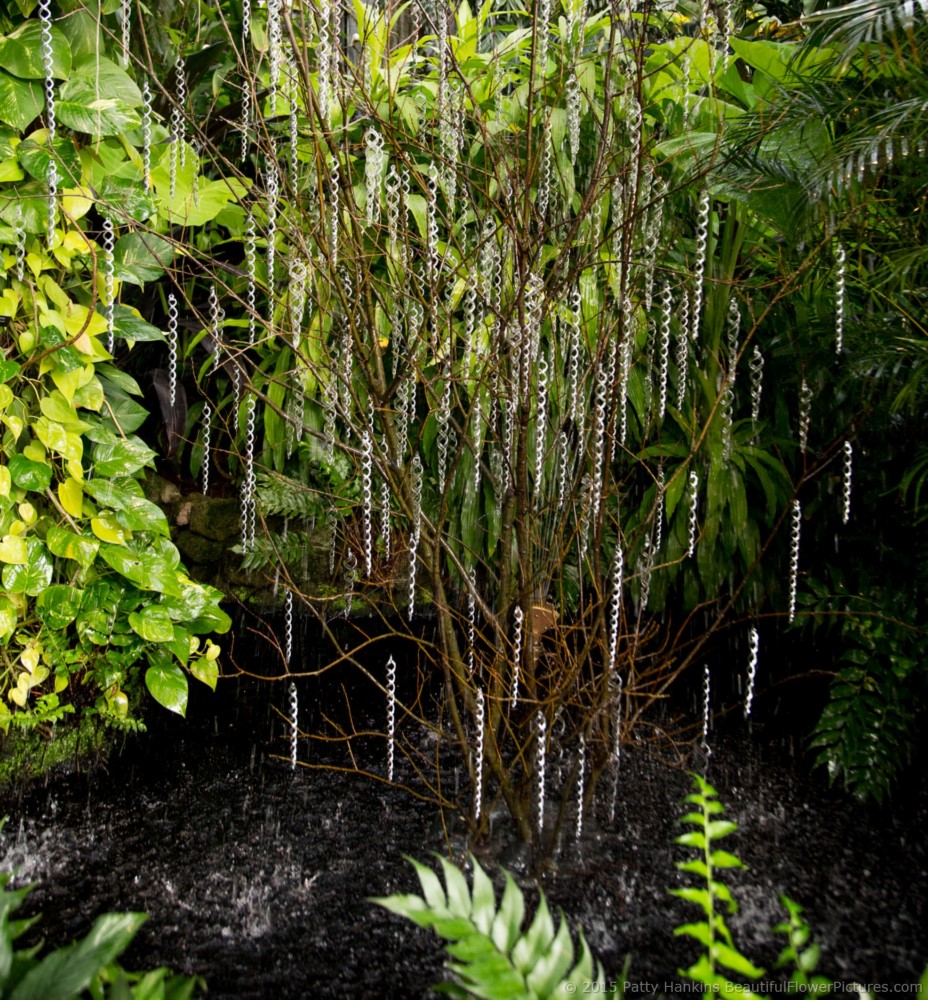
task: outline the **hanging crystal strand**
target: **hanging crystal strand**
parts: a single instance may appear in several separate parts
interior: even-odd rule
[[[330,124],[331,90],[331,74],[333,55],[331,24],[332,9],[329,0],[319,0],[318,13],[318,21],[319,25],[317,54],[318,64],[318,101],[323,127],[328,128]]]
[[[372,476],[373,450],[373,433],[369,423],[362,428],[361,443],[361,483],[362,505],[362,524],[365,572],[366,578],[370,579],[372,574],[373,540],[372,521],[373,511]]]
[[[586,745],[585,736],[581,733],[579,741],[578,764],[578,774],[576,790],[577,800],[577,805],[575,829],[575,840],[579,841],[583,831],[584,809],[585,774],[586,766]]]
[[[338,520],[336,508],[332,507],[327,511],[327,529],[329,544],[329,573],[330,577],[334,577],[338,534],[337,532]]]
[[[45,117],[50,154],[47,184],[47,244],[50,249],[54,244],[57,215],[57,165],[53,153],[56,136],[56,96],[55,92],[51,22],[51,0],[40,0],[38,7],[40,23],[40,39],[46,103]]]
[[[707,755],[711,753],[708,741],[708,735],[710,723],[710,696],[711,692],[710,683],[710,670],[707,663],[704,667],[703,690],[703,700],[701,746],[703,750]]]
[[[384,140],[380,132],[373,128],[369,128],[365,134],[365,171],[366,193],[366,218],[369,225],[379,223],[381,212],[380,187],[384,161],[385,161]]]
[[[242,118],[240,126],[241,134],[240,161],[244,164],[248,158],[250,143],[251,113],[251,105],[252,97],[250,83],[246,77],[242,82]]]
[[[151,130],[152,126],[151,93],[147,79],[142,86],[142,96],[143,100],[141,118],[142,148],[141,152],[143,168],[142,184],[146,194],[150,191],[151,182],[150,178],[151,168]]]
[[[669,369],[670,338],[672,311],[672,299],[670,285],[665,281],[662,286],[661,297],[661,312],[659,354],[659,389],[658,420],[663,421],[666,410]]]
[[[614,697],[615,711],[612,723],[613,727],[612,738],[611,759],[613,770],[613,785],[611,797],[609,817],[611,822],[615,820],[618,793],[619,775],[619,767],[621,755],[622,703],[623,689],[623,683],[621,674],[615,673],[615,692]]]
[[[744,709],[745,720],[750,717],[752,708],[756,672],[759,650],[759,634],[757,628],[751,627],[749,634],[749,658],[747,670],[747,686]]]
[[[479,821],[482,810],[483,784],[483,765],[485,734],[485,709],[484,696],[482,690],[478,688],[475,694],[475,724],[477,741],[474,762],[475,780],[474,803],[475,820]]]
[[[799,398],[799,442],[800,452],[805,455],[807,448],[811,417],[811,406],[813,398],[813,393],[804,377],[801,383]]]
[[[202,450],[203,454],[201,467],[202,481],[202,494],[207,495],[209,486],[211,425],[212,411],[209,402],[205,400],[202,415]]]
[[[396,692],[396,664],[391,654],[386,664],[387,712],[387,780],[392,782],[394,775],[395,727]]]
[[[288,49],[286,56],[287,77],[289,92],[288,138],[289,142],[289,177],[291,190],[295,192],[299,190],[299,161],[298,157],[299,141],[299,107],[298,103],[299,79],[296,63],[292,51]]]
[[[582,299],[578,281],[571,289],[569,317],[570,328],[568,340],[568,370],[567,385],[568,411],[572,419],[576,421],[580,418],[580,359],[581,345]]]
[[[511,701],[514,708],[518,704],[519,686],[522,649],[523,626],[524,616],[520,606],[516,606],[513,613],[514,617],[513,651],[512,656],[512,678]]]
[[[751,395],[751,413],[752,423],[756,424],[759,419],[761,402],[764,359],[759,347],[755,344],[750,363]]]
[[[254,345],[256,340],[256,314],[257,251],[256,238],[256,228],[253,214],[250,210],[246,219],[245,232],[246,286],[246,299],[248,310],[248,340],[250,345]]]
[[[15,254],[14,274],[21,283],[24,279],[25,273],[26,245],[26,232],[21,213],[18,211],[14,224]]]
[[[285,642],[285,658],[288,669],[292,659],[293,639],[293,592],[288,588],[286,592],[284,606]]]
[[[544,713],[539,709],[536,715],[536,790],[537,814],[537,829],[540,836],[543,832],[544,820],[546,761],[546,748],[547,728]]]
[[[467,596],[467,657],[468,677],[473,676],[475,668],[476,615],[476,580],[473,568],[468,571],[467,580],[468,587]]]
[[[593,410],[593,422],[591,430],[591,458],[594,464],[590,487],[591,510],[589,516],[594,523],[598,517],[606,464],[605,430],[607,401],[609,386],[609,367],[605,359],[601,359],[595,366],[595,394]]]
[[[275,281],[276,261],[276,228],[279,192],[280,188],[278,171],[276,161],[276,152],[272,145],[265,172],[267,229],[266,234],[267,244],[266,253],[267,283],[269,298],[269,321],[273,323],[273,301]]]
[[[836,353],[840,354],[843,349],[845,314],[846,259],[846,251],[840,241],[835,247],[836,272],[835,277],[835,317]]]
[[[643,196],[642,200],[647,200],[647,196],[653,196],[654,202],[649,217],[645,235],[644,259],[645,275],[644,300],[645,311],[649,313],[652,307],[656,260],[663,220],[663,200],[666,189],[659,179],[652,183],[653,167],[650,160],[646,160],[646,164],[648,175],[648,193]]]
[[[575,71],[571,70],[567,81],[566,96],[566,108],[568,135],[572,161],[577,164],[580,148],[580,130],[582,103],[580,84]]]
[[[291,770],[295,771],[297,766],[298,732],[298,696],[296,684],[292,681],[289,686],[289,702],[290,714],[289,718],[290,738],[290,758]]]
[[[549,368],[546,350],[540,350],[537,361],[535,450],[535,505],[537,509],[544,498],[544,464],[546,448],[547,429],[548,387]]]
[[[254,465],[255,435],[255,421],[256,401],[253,394],[249,393],[245,403],[246,409],[246,435],[245,476],[243,487],[244,530],[242,547],[243,551],[251,551],[254,546],[256,515],[256,479]]]
[[[681,293],[681,311],[675,359],[678,373],[677,396],[677,408],[682,411],[685,399],[688,369],[690,317],[690,296],[688,288],[684,286]]]
[[[727,462],[731,459],[733,424],[734,398],[734,389],[736,377],[736,363],[738,348],[738,336],[740,328],[740,314],[736,301],[732,297],[729,302],[726,326],[727,340],[727,372],[725,373],[720,407],[722,423],[721,435],[723,460]]]
[[[103,270],[104,278],[105,314],[107,330],[107,351],[112,355],[114,351],[114,322],[115,312],[114,291],[115,287],[114,256],[115,237],[113,224],[109,218],[104,218],[103,223]]]
[[[789,607],[788,619],[791,624],[795,618],[798,581],[801,522],[801,507],[798,500],[794,500],[792,504],[790,551]]]
[[[381,535],[384,545],[384,558],[388,563],[391,558],[391,548],[392,544],[390,515],[391,499],[391,494],[389,481],[385,476],[381,482]],[[386,455],[386,444],[382,441],[382,448]]]
[[[691,307],[691,328],[690,335],[694,343],[698,341],[703,303],[704,285],[706,279],[710,207],[710,192],[705,188],[699,195],[697,218],[696,241],[696,256],[694,268],[694,286]]]
[[[562,512],[565,506],[571,469],[571,453],[569,438],[566,430],[563,426],[559,429],[557,437],[558,459],[558,484],[557,511]]]
[[[654,550],[647,536],[644,541],[644,547],[639,559],[638,568],[639,583],[640,589],[639,594],[640,610],[642,614],[647,608],[649,597],[653,566],[654,558]]]
[[[619,349],[619,389],[618,412],[617,416],[619,427],[618,442],[624,446],[626,442],[628,422],[627,404],[629,379],[630,375],[634,334],[632,329],[634,310],[630,299],[627,295],[624,300],[624,328],[625,334]]]
[[[121,63],[123,67],[127,67],[130,59],[130,42],[131,22],[132,0],[122,0],[120,10],[121,50]]]
[[[278,97],[278,90],[281,72],[282,61],[281,0],[267,0],[268,54],[269,85],[268,89],[269,103],[271,115],[277,115]]]
[[[662,545],[665,493],[665,473],[662,463],[658,468],[656,482],[656,493],[654,523],[654,540],[653,547],[656,556],[658,554]]]
[[[169,352],[168,362],[169,368],[168,374],[169,382],[169,403],[172,411],[175,405],[177,385],[178,349],[178,309],[176,299],[173,293],[168,293],[167,299],[168,307],[168,327],[166,335]]]
[[[340,168],[337,156],[333,153],[330,160],[330,205],[329,238],[330,265],[334,273],[338,263],[339,217],[340,185]]]
[[[851,441],[845,441],[843,448],[844,459],[843,468],[842,497],[842,523],[846,525],[849,523],[851,508],[852,480],[853,448]]]
[[[421,525],[422,479],[422,464],[418,453],[413,457],[412,469],[413,510],[409,551],[408,618],[412,620],[415,608],[415,590],[417,563],[417,551],[420,539]]]
[[[298,259],[291,259],[288,269],[289,283],[289,297],[291,328],[291,341],[293,349],[298,350],[302,335],[302,327],[306,303],[306,285],[307,269],[305,263]]]
[[[357,561],[354,551],[349,549],[345,559],[344,581],[345,591],[345,597],[344,618],[349,619],[351,612],[356,575]]]
[[[688,532],[688,557],[692,557],[695,552],[697,537],[697,516],[698,494],[698,476],[695,470],[690,470],[688,477],[689,493]]]
[[[179,56],[175,65],[175,74],[177,94],[171,113],[171,125],[169,171],[169,183],[170,199],[174,199],[176,194],[178,170],[185,168],[186,158],[186,146],[184,140],[185,125],[183,112],[186,96],[186,79],[182,60]]]
[[[323,398],[323,456],[326,464],[331,466],[334,456],[336,429],[336,419],[338,376],[335,371],[330,371],[324,387]]]
[[[441,383],[441,391],[436,412],[437,431],[438,485],[439,493],[443,495],[445,490],[449,453],[451,446],[450,434],[451,404],[451,378],[450,359],[446,359],[442,364]]]
[[[554,188],[554,153],[551,138],[550,120],[546,119],[541,138],[542,146],[540,175],[536,205],[538,215],[541,226],[545,227],[549,201]],[[547,25],[542,31],[547,32]]]
[[[618,648],[624,568],[624,555],[621,542],[617,540],[612,569],[612,596],[610,606],[608,659],[607,672],[611,674],[616,665]]]

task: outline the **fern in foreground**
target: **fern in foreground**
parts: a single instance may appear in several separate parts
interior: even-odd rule
[[[543,892],[536,913],[527,931],[522,930],[525,907],[523,895],[509,874],[504,872],[505,886],[498,910],[492,881],[472,856],[474,890],[470,891],[464,876],[458,868],[440,856],[446,887],[432,870],[408,857],[418,875],[423,895],[397,894],[372,901],[437,933],[448,942],[447,951],[453,960],[447,964],[456,981],[441,984],[442,991],[458,997],[476,997],[485,1000],[544,1000],[582,995],[584,986],[600,995],[607,992],[601,965],[594,960],[582,932],[578,931],[580,955],[576,958],[569,926],[564,918],[556,929]]]

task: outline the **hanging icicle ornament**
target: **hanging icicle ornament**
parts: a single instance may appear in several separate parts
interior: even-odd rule
[[[293,592],[288,588],[286,592],[284,606],[285,646],[285,659],[288,669],[292,660],[293,642]]]
[[[290,190],[295,191],[299,190],[299,105],[298,101],[299,87],[299,77],[295,59],[292,50],[288,49],[286,61],[289,97],[288,132],[289,164],[289,172]]]
[[[210,447],[212,410],[208,401],[205,400],[202,413],[202,452],[201,471],[202,493],[206,496],[209,486],[210,458]]]
[[[143,178],[142,178],[143,188],[146,194],[151,190],[151,176],[152,112],[151,107],[152,103],[151,92],[147,79],[142,86],[142,106],[141,121],[142,149],[141,153]]]
[[[612,737],[611,760],[613,771],[613,785],[610,803],[609,819],[612,823],[615,819],[617,805],[621,748],[622,710],[623,684],[621,675],[616,672],[613,698],[615,707],[612,723]]]
[[[289,299],[291,330],[291,345],[295,351],[299,349],[306,303],[306,283],[307,271],[306,264],[297,257],[290,261],[288,269],[289,285]]]
[[[688,370],[689,352],[690,308],[690,296],[688,288],[684,286],[681,292],[681,309],[679,323],[679,332],[676,345],[675,358],[677,370],[677,408],[682,411],[685,400]]]
[[[176,185],[176,169],[184,170],[186,166],[186,148],[185,135],[186,131],[185,112],[187,100],[187,87],[185,67],[182,58],[178,57],[175,66],[175,77],[176,95],[171,114],[172,154],[172,177]],[[174,197],[174,186],[170,195]]]
[[[247,160],[250,146],[250,133],[252,121],[251,116],[251,108],[252,94],[249,80],[245,78],[242,83],[242,117],[240,126],[241,134],[240,161],[244,164]]]
[[[357,559],[353,550],[349,549],[345,558],[344,573],[345,603],[343,617],[346,619],[350,618],[357,572]]]
[[[362,540],[364,555],[365,577],[370,580],[372,573],[373,549],[373,530],[372,526],[373,512],[372,474],[373,462],[373,433],[369,424],[362,429],[361,438],[361,477],[362,521]]]
[[[577,163],[580,151],[580,133],[582,102],[582,95],[578,78],[572,69],[567,81],[566,100],[566,108],[568,135],[572,162]]]
[[[661,293],[661,311],[659,335],[658,407],[658,421],[662,423],[666,411],[669,370],[670,343],[672,312],[672,296],[669,282],[665,281],[662,286]]]
[[[56,99],[54,77],[54,66],[52,40],[51,7],[51,0],[40,0],[38,7],[40,26],[40,46],[43,70],[45,99],[45,121],[48,138],[48,147],[53,153],[56,137]],[[57,215],[57,194],[58,186],[57,163],[55,158],[52,154],[49,159],[47,185],[47,217],[46,236],[49,249],[54,246]]]
[[[842,243],[838,242],[835,247],[835,260],[836,264],[835,281],[835,345],[836,353],[840,354],[843,350],[845,314],[846,266],[846,252]]]
[[[842,505],[842,522],[845,526],[849,523],[851,508],[852,482],[853,448],[851,441],[845,440],[843,447],[843,458]]]
[[[396,664],[392,654],[388,659],[386,666],[387,725],[387,780],[392,782],[394,777],[395,731],[396,689]]]
[[[132,0],[122,0],[120,10],[121,59],[122,67],[128,67],[130,59],[130,44],[131,26]]]
[[[273,321],[273,298],[276,273],[276,228],[280,182],[276,161],[276,152],[272,145],[272,152],[266,165],[265,173],[267,226],[266,231],[267,246],[266,251],[267,283],[268,292],[270,297],[269,320]]]
[[[804,455],[807,449],[811,417],[811,409],[813,397],[813,393],[804,377],[801,383],[799,398],[799,442],[800,452]]]
[[[747,683],[744,710],[745,719],[750,718],[754,694],[755,679],[759,652],[759,631],[753,626],[749,633],[749,657],[747,669]]]
[[[701,324],[705,279],[706,281],[708,242],[709,238],[710,194],[707,188],[700,193],[698,203],[696,237],[696,255],[694,269],[694,281],[693,296],[691,304],[691,327],[690,336],[693,341],[697,343]]]
[[[612,672],[616,666],[618,647],[621,612],[624,569],[624,556],[621,541],[617,540],[612,569],[612,594],[610,606],[608,660],[608,673]]]
[[[798,584],[801,523],[801,507],[798,499],[793,501],[791,513],[790,564],[789,591],[789,604],[788,619],[791,624],[795,620]]]
[[[271,116],[277,115],[278,101],[278,91],[283,60],[281,16],[281,0],[267,0],[268,58],[268,96]]]
[[[485,732],[485,700],[482,690],[478,688],[475,694],[475,712],[476,746],[474,757],[474,806],[475,820],[479,821],[482,810],[483,786],[483,767]]]
[[[524,613],[519,605],[514,610],[514,627],[512,661],[512,677],[511,698],[512,706],[515,707],[518,703],[519,688],[522,648]]]
[[[710,724],[710,698],[711,694],[710,679],[710,670],[707,663],[704,667],[703,690],[702,721],[701,744],[703,751],[708,755],[712,753],[708,742],[708,736]]]
[[[242,491],[243,529],[242,552],[250,552],[254,545],[256,513],[256,478],[254,464],[255,438],[255,420],[256,402],[253,394],[249,393],[245,402],[245,473]]]
[[[545,792],[547,728],[544,714],[540,709],[536,715],[536,775],[537,829],[540,836],[543,832],[544,820]]]
[[[255,221],[253,213],[249,212],[246,220],[245,231],[246,285],[246,300],[248,312],[248,342],[251,347],[256,341],[257,308],[256,304],[257,286],[257,242]]]
[[[23,282],[25,275],[26,247],[26,232],[21,213],[18,211],[14,224],[15,256],[14,273],[18,281]]]
[[[298,696],[296,684],[292,681],[289,686],[289,711],[290,745],[290,756],[291,770],[295,771],[297,766],[298,732]]]
[[[698,495],[698,476],[695,470],[690,470],[688,477],[689,495],[688,526],[688,557],[694,557],[697,538],[697,517]]]
[[[755,344],[750,363],[751,399],[751,415],[752,423],[756,424],[759,419],[761,402],[764,359],[759,347]]]
[[[330,265],[334,273],[338,264],[339,242],[340,188],[340,167],[338,157],[333,153],[330,159],[329,245]]]
[[[467,659],[468,677],[473,676],[475,669],[476,618],[476,579],[473,569],[469,569],[467,580],[468,585],[467,598]]]
[[[114,352],[114,331],[115,309],[114,293],[115,285],[114,255],[115,239],[114,228],[112,222],[108,217],[103,219],[103,264],[104,288],[104,301],[107,335],[107,350],[111,356]]]
[[[536,508],[540,507],[545,498],[544,483],[544,470],[547,441],[547,422],[549,366],[545,350],[539,350],[536,368],[536,414],[535,437],[535,480],[534,484]]]
[[[409,545],[408,617],[411,621],[414,615],[415,605],[415,593],[417,562],[417,552],[420,539],[421,525],[422,482],[423,466],[417,452],[412,461],[412,481],[413,503],[411,532]]]
[[[585,737],[582,733],[579,739],[578,762],[578,773],[576,791],[577,806],[576,807],[575,840],[579,841],[582,835],[584,816],[584,804],[586,757],[586,742]]]
[[[379,222],[381,214],[381,200],[380,193],[385,157],[383,137],[379,131],[370,127],[365,134],[365,174],[366,196],[366,217],[368,225],[373,225]]]
[[[381,512],[381,536],[384,547],[384,558],[388,563],[391,559],[392,542],[390,513],[391,505],[391,493],[389,481],[385,476],[381,482],[380,508]],[[385,441],[381,441],[384,452],[386,447]]]
[[[333,54],[331,22],[332,16],[332,8],[328,0],[319,0],[318,9],[318,42],[317,49],[318,71],[318,104],[323,127],[328,129],[330,122],[331,90],[331,77]],[[418,34],[414,34],[413,38],[418,38]]]
[[[655,554],[659,553],[662,545],[665,496],[665,477],[664,466],[660,464],[657,471],[656,484],[656,492],[654,512],[654,537],[653,546]]]
[[[168,307],[168,320],[166,336],[168,347],[169,404],[172,412],[175,406],[177,390],[178,356],[178,319],[179,315],[176,298],[173,293],[168,293],[167,299]]]

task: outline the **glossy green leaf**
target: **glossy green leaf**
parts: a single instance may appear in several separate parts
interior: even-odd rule
[[[37,539],[31,538],[27,540],[27,563],[20,565],[5,565],[2,572],[2,580],[4,588],[11,593],[24,594],[35,597],[51,584],[53,572],[53,565],[44,544]]]
[[[141,91],[138,86],[125,70],[97,51],[92,55],[75,61],[70,78],[70,83],[85,83],[97,96],[117,100],[132,108],[140,107],[143,102]]]
[[[82,599],[82,591],[67,585],[57,584],[49,587],[38,596],[36,603],[36,610],[43,622],[50,628],[57,630],[65,628],[74,621],[80,610]]]
[[[121,547],[103,543],[100,548],[100,556],[117,572],[143,590],[149,590],[176,596],[180,590],[175,566],[170,565],[165,559],[148,551],[139,552],[127,547]]]
[[[99,96],[92,85],[84,78],[74,78],[63,85],[55,105],[56,113],[61,123],[76,131],[95,136],[114,136],[131,130],[139,126],[139,118],[130,106],[115,98]]]
[[[60,138],[55,140],[54,146],[50,148],[47,142],[40,143],[26,138],[17,148],[17,157],[24,170],[33,178],[47,182],[50,174],[50,163],[54,157],[58,186],[72,186],[80,184],[81,168],[79,154],[71,138]]]
[[[20,373],[21,366],[18,362],[4,359],[0,363],[0,384],[5,383]]]
[[[18,131],[22,131],[43,112],[45,104],[44,92],[40,83],[18,79],[0,70],[0,122],[13,127]]]
[[[8,467],[14,484],[25,490],[37,492],[43,492],[50,487],[52,472],[50,466],[31,460],[20,454],[13,454],[8,461]]]
[[[145,682],[149,691],[156,701],[168,710],[185,716],[188,699],[188,684],[187,679],[180,666],[172,660],[170,654],[160,650],[151,650],[148,654],[149,666],[145,674]]]
[[[167,611],[158,605],[150,605],[137,612],[130,613],[129,622],[134,631],[146,641],[160,643],[168,643],[174,640],[174,627]]]
[[[93,452],[94,468],[97,475],[108,477],[130,476],[153,462],[156,453],[139,439],[131,437],[125,440],[108,441],[97,445]]]
[[[42,28],[38,19],[31,19],[24,22],[12,32],[0,39],[0,65],[7,72],[17,77],[30,80],[44,80],[45,72],[43,53]],[[58,79],[66,79],[71,72],[72,58],[70,46],[66,38],[56,26],[51,25],[51,47],[53,76]]]
[[[196,657],[189,665],[188,669],[193,676],[211,689],[215,690],[219,674],[218,662],[214,660],[209,660],[204,657]]]
[[[144,320],[135,308],[117,304],[114,310],[114,333],[123,339],[138,342],[156,341],[163,343],[166,339],[164,333],[158,328]]]
[[[50,526],[46,535],[46,543],[53,554],[59,557],[73,560],[85,568],[91,566],[96,558],[100,543],[97,539],[76,534],[64,528],[56,526]]]
[[[0,638],[5,638],[12,634],[16,628],[19,620],[17,609],[13,602],[6,595],[0,595]]]
[[[173,260],[175,251],[171,243],[156,234],[132,232],[124,235],[117,240],[114,250],[114,261],[116,277],[126,282],[139,285],[159,279]]]

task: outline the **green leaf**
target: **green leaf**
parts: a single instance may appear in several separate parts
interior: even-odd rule
[[[13,454],[8,461],[8,466],[14,484],[25,490],[36,492],[43,492],[50,487],[52,472],[50,466],[27,459],[23,454]]]
[[[132,78],[120,67],[97,51],[93,55],[83,57],[76,61],[71,74],[70,83],[83,83],[91,89],[97,97],[103,97],[117,100],[132,108],[140,107],[143,103],[141,91]]]
[[[157,702],[167,709],[180,715],[185,716],[188,699],[188,685],[186,677],[178,664],[174,662],[170,655],[162,650],[149,650],[148,657],[150,665],[145,674],[145,682],[148,689]]]
[[[732,947],[722,942],[716,941],[712,949],[715,960],[728,969],[747,977],[756,979],[764,974],[764,970],[756,966]]]
[[[45,105],[44,91],[40,83],[17,79],[0,70],[0,121],[20,132],[25,130],[28,125],[43,112]]]
[[[98,96],[93,85],[83,78],[74,78],[64,84],[55,103],[56,114],[61,123],[79,132],[97,136],[115,136],[136,128],[141,121],[129,105],[115,98]]]
[[[12,634],[16,627],[19,619],[16,607],[10,599],[4,595],[0,595],[0,638],[4,638]]]
[[[73,622],[79,613],[83,594],[81,590],[73,588],[67,585],[57,584],[49,587],[37,596],[36,607],[39,616],[48,627],[57,630],[63,629]]]
[[[116,303],[114,310],[114,332],[117,337],[134,342],[143,342],[152,341],[165,342],[166,338],[161,330],[144,320],[136,309]]]
[[[211,690],[215,691],[219,673],[218,661],[214,660],[209,660],[204,657],[198,657],[190,663],[188,668],[191,674],[198,680],[208,686]]]
[[[505,886],[499,909],[493,924],[491,935],[494,942],[500,950],[508,953],[512,948],[521,933],[521,927],[524,915],[524,900],[521,892],[508,872],[504,872]]]
[[[139,438],[131,437],[125,440],[109,441],[97,444],[94,450],[94,470],[97,475],[107,477],[130,476],[152,463],[157,453],[146,445]]]
[[[50,149],[47,142],[40,143],[30,139],[24,139],[17,148],[16,153],[19,162],[27,173],[35,179],[47,182],[50,174],[50,163],[54,157],[56,168],[56,175],[60,186],[76,185],[80,183],[81,167],[79,155],[73,141],[69,138],[58,138]]]
[[[128,617],[129,623],[133,630],[142,638],[149,642],[166,643],[172,642],[175,636],[174,627],[168,612],[162,607],[158,605],[150,605],[137,612],[130,613]]]
[[[128,548],[109,544],[102,544],[100,550],[101,557],[122,576],[142,589],[178,596],[180,590],[176,568],[161,557],[148,551],[136,552]]]
[[[21,370],[21,366],[18,362],[4,359],[0,363],[0,384],[5,383],[19,374]]]
[[[37,596],[51,583],[53,572],[53,565],[44,544],[36,538],[29,538],[27,542],[27,563],[22,565],[8,565],[3,568],[2,577],[3,585],[8,592]]]
[[[115,275],[118,279],[132,284],[143,285],[147,282],[158,280],[173,260],[175,251],[173,245],[165,239],[155,234],[132,232],[120,237],[114,248],[114,267]]]
[[[112,962],[124,951],[146,918],[146,914],[136,913],[107,914],[98,918],[86,938],[70,946],[53,951],[27,973],[10,995],[11,1000],[68,1000],[81,994],[101,970]]]
[[[42,28],[38,19],[29,19],[8,35],[0,39],[0,65],[8,72],[17,77],[30,80],[40,80],[45,78],[45,70],[43,56]],[[71,71],[72,58],[70,46],[66,38],[55,25],[51,25],[52,72],[56,79],[66,79]]]
[[[73,560],[79,563],[82,567],[86,568],[92,565],[96,557],[100,544],[97,539],[79,535],[58,526],[53,526],[48,529],[46,536],[46,543],[50,551],[56,556]]]

